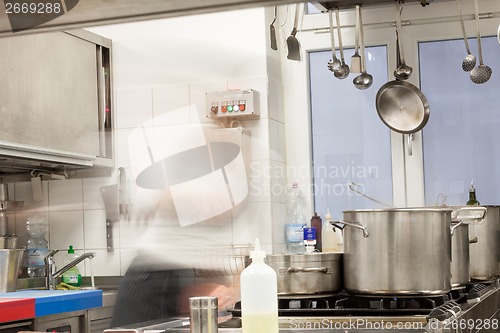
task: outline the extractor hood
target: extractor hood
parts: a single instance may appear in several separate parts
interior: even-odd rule
[[[41,172],[52,173],[65,172],[72,170],[79,169],[92,166],[96,157],[94,156],[40,148],[27,145],[8,143],[10,142],[0,141],[0,176],[19,174],[28,174],[35,170]]]
[[[332,1],[321,2],[323,1],[317,2],[321,7],[315,6],[322,10],[326,10],[334,8],[354,8],[358,4],[364,6],[366,6],[392,4],[398,0],[395,0],[352,0],[330,0]],[[438,0],[405,0],[404,3],[419,3],[423,6],[426,6],[435,1],[440,1]]]
[[[63,11],[59,14],[52,15],[51,20],[37,26],[13,33],[13,23],[9,20],[28,20],[33,18],[20,16],[16,18],[13,13],[9,16],[3,8],[0,12],[0,36],[79,28],[136,21],[173,17],[248,8],[291,4],[299,1],[295,0],[177,0],[61,0]]]
[[[15,20],[28,19],[11,16],[14,14],[6,14],[7,10],[0,10],[0,36],[11,36],[17,34],[22,34],[47,31],[62,30],[96,26],[170,17],[174,17],[249,8],[266,7],[277,5],[285,5],[298,2],[310,2],[319,6],[321,10],[327,10],[331,8],[354,8],[356,4],[368,6],[393,4],[396,0],[336,0],[315,2],[311,1],[283,0],[185,0],[181,1],[175,0],[146,0],[142,1],[132,0],[62,0],[63,6],[63,11],[40,25],[32,26],[23,30],[13,32],[13,27]],[[405,3],[420,3],[423,7],[435,2],[455,1],[453,0],[405,0]]]

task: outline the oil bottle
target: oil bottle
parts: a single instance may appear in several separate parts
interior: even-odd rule
[[[480,205],[480,204],[476,197],[476,192],[474,186],[474,182],[472,181],[470,185],[469,192],[469,198],[466,204],[467,205]]]

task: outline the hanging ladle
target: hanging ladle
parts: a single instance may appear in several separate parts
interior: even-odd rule
[[[334,74],[336,78],[342,79],[346,78],[349,74],[350,73],[350,69],[348,65],[345,62],[344,54],[343,50],[343,46],[340,19],[339,10],[337,7],[336,12],[336,18],[337,30],[338,34],[339,48],[341,64],[339,68]]]
[[[366,72],[366,58],[364,44],[364,38],[362,18],[361,9],[359,5],[356,5],[358,21],[359,25],[359,40],[361,59],[361,74],[357,76],[353,79],[353,83],[356,88],[362,90],[368,89],[372,85],[373,81],[373,77]]]
[[[401,13],[403,7],[401,3],[396,5],[396,24],[397,44],[399,53],[398,60],[398,67],[395,69],[394,74],[395,77],[400,80],[407,80],[411,76],[412,72],[412,67],[406,64],[404,58],[403,50],[401,38],[401,30],[402,32],[401,23]]]
[[[469,72],[473,70],[476,65],[476,59],[475,55],[472,54],[469,47],[467,36],[464,23],[464,20],[461,7],[460,0],[457,0],[458,7],[460,18],[460,20],[463,36],[467,54],[466,58],[463,60],[462,64],[462,68],[465,72]]]
[[[479,60],[480,64],[471,71],[470,76],[473,83],[480,84],[487,82],[490,78],[492,74],[492,69],[488,66],[483,63],[480,31],[479,24],[479,17],[478,0],[475,0],[475,16],[476,28],[478,48]]]
[[[336,52],[334,36],[333,21],[333,11],[329,9],[329,16],[330,34],[332,53],[332,58],[328,63],[328,69],[334,73],[337,72],[341,65],[341,61],[336,57]]]

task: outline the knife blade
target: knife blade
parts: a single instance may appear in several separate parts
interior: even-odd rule
[[[119,220],[119,206],[118,189],[118,185],[109,185],[101,187],[101,193],[103,200],[105,208],[106,218],[106,227],[107,249],[108,252],[114,252],[113,239],[113,223]]]
[[[127,180],[125,168],[121,167],[118,169],[119,173],[119,211],[120,217],[124,217],[126,221],[130,221],[130,218],[128,210],[128,197]]]

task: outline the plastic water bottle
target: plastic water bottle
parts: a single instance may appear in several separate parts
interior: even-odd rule
[[[260,250],[259,240],[257,238],[254,251],[250,251],[251,264],[243,270],[240,276],[241,294],[242,328],[242,333],[279,333],[278,310],[277,281],[277,275],[274,269],[267,265],[264,261],[266,255],[265,251]]]
[[[27,219],[27,230],[30,234],[30,237],[27,243],[26,252],[27,252],[26,261],[27,272],[30,277],[45,277],[45,266],[44,259],[48,254],[48,242],[45,237],[45,234],[48,230],[48,223],[46,218],[38,216],[32,216]]]
[[[305,253],[306,249],[304,243],[303,234],[303,230],[307,225],[307,220],[304,214],[305,204],[305,199],[304,195],[299,187],[298,183],[293,183],[291,189],[288,194],[288,212],[287,221],[285,227],[285,235],[287,252],[291,254],[300,254]]]

